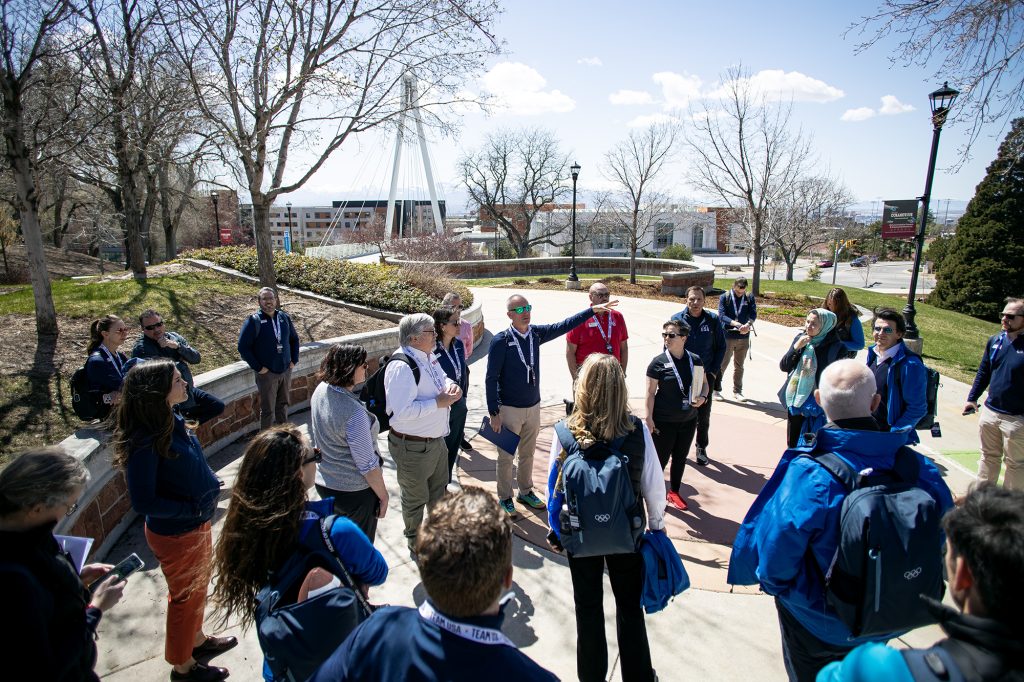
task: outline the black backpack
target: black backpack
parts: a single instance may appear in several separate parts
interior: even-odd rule
[[[915,426],[915,430],[930,430],[936,424],[937,406],[937,397],[941,378],[939,372],[925,365],[926,378],[926,412],[919,420]],[[902,385],[901,374],[898,370],[895,375],[899,390],[902,395]],[[918,355],[907,349],[904,351],[909,354]]]
[[[104,419],[110,413],[110,406],[103,403],[101,392],[93,389],[90,383],[84,366],[79,368],[72,374],[70,382],[72,401],[72,408],[76,415],[83,421],[90,422],[97,419]]]
[[[333,515],[320,519],[306,534],[293,554],[281,568],[271,574],[269,582],[257,593],[257,606],[254,618],[259,642],[275,681],[298,681],[308,679],[360,623],[371,615],[373,608],[364,598],[337,554],[330,538],[330,531],[337,517]],[[307,574],[315,567],[324,568],[339,578],[342,585],[297,603],[298,592]]]
[[[418,384],[420,379],[420,371],[416,362],[401,351],[397,351],[390,356],[385,356],[379,359],[379,367],[371,376],[367,378],[359,394],[359,398],[366,406],[367,410],[377,417],[380,434],[390,430],[390,415],[386,405],[385,382],[385,371],[388,363],[395,360],[401,360],[408,364],[412,370],[415,384]]]
[[[885,635],[933,623],[934,619],[920,593],[941,601],[944,592],[943,571],[943,537],[941,527],[942,510],[938,502],[917,484],[920,468],[917,453],[903,446],[896,453],[892,471],[858,471],[835,453],[806,454],[830,472],[849,492],[842,502],[838,546],[827,573],[822,577],[827,601],[855,637]],[[817,562],[809,555],[808,560],[817,568]]]
[[[564,492],[564,504],[559,516],[561,545],[573,556],[584,557],[636,552],[645,527],[645,517],[642,497],[638,493],[638,474],[642,469],[644,455],[642,429],[639,425],[632,432],[609,443],[598,442],[583,452],[562,420],[554,426],[560,443],[567,454],[561,466],[561,488]]]

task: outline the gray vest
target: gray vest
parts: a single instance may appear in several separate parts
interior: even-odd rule
[[[311,414],[310,423],[314,444],[321,449],[323,458],[317,469],[316,484],[338,491],[351,492],[363,490],[369,487],[364,476],[360,473],[353,458],[346,431],[347,422],[357,412],[367,413],[371,423],[371,436],[374,450],[377,455],[377,439],[379,428],[376,418],[368,412],[357,396],[347,390],[336,391],[325,383],[320,383],[314,391],[310,403]]]

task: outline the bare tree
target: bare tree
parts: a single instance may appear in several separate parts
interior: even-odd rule
[[[378,0],[374,2],[279,2],[275,0],[243,0],[227,3],[210,0],[176,0],[164,4],[165,23],[187,67],[197,102],[237,163],[236,172],[252,198],[260,281],[265,286],[276,286],[269,227],[269,208],[279,196],[300,188],[321,168],[331,154],[357,133],[396,124],[409,109],[417,108],[426,124],[444,129],[452,104],[466,100],[460,93],[465,80],[483,68],[485,59],[499,49],[489,30],[498,10],[497,0]],[[299,151],[302,165],[285,180],[289,161]]]
[[[747,71],[739,66],[727,70],[722,82],[723,98],[716,104],[705,101],[702,110],[692,114],[693,130],[687,141],[692,155],[690,181],[697,189],[722,200],[730,208],[747,217],[754,263],[752,290],[755,295],[759,294],[763,250],[767,243],[766,218],[770,206],[792,190],[811,154],[809,141],[802,132],[790,130],[791,106],[767,101],[765,96],[756,92]]]
[[[869,36],[856,48],[859,53],[893,36],[900,41],[891,58],[893,62],[922,67],[934,65],[934,82],[948,81],[961,91],[952,114],[953,123],[963,121],[970,127],[968,140],[961,150],[961,160],[968,160],[971,147],[986,125],[1001,122],[996,135],[1001,136],[1011,122],[1024,108],[1024,70],[1020,67],[1024,56],[1024,4],[1016,0],[884,0],[873,13],[866,16],[848,30]]]
[[[385,225],[385,217],[377,212],[369,221],[358,220],[354,229],[341,231],[341,242],[355,244],[366,244],[375,246],[380,254],[380,263],[386,263],[385,251],[393,239],[391,227]]]
[[[768,209],[766,223],[769,242],[786,263],[786,280],[793,280],[796,260],[812,246],[833,237],[836,230],[846,223],[844,211],[853,201],[852,195],[840,181],[828,176],[815,176],[798,180],[793,186],[792,191],[779,197]]]
[[[636,284],[636,252],[654,243],[656,239],[656,223],[669,205],[669,195],[657,189],[656,182],[667,161],[671,158],[677,138],[678,128],[672,124],[654,124],[642,131],[631,131],[626,140],[621,141],[605,154],[603,173],[615,186],[611,198],[607,220],[610,231],[621,237],[629,250],[630,258],[630,282]]]
[[[537,214],[569,195],[568,156],[561,152],[559,142],[552,131],[539,128],[502,131],[488,136],[481,148],[466,153],[459,161],[460,172],[471,199],[481,209],[481,218],[494,222],[505,235],[519,257],[525,257],[533,247],[543,244],[555,244],[554,237],[565,231],[568,222],[549,222],[542,226],[533,224]],[[531,226],[537,229],[531,233]]]
[[[2,121],[6,160],[14,177],[16,189],[14,201],[25,242],[36,313],[36,327],[40,352],[52,351],[56,343],[58,328],[49,277],[46,268],[39,218],[39,201],[35,169],[53,150],[47,149],[54,136],[60,134],[60,116],[45,107],[48,85],[39,77],[38,68],[42,61],[59,59],[77,46],[75,42],[87,39],[74,31],[66,31],[75,9],[67,0],[1,0],[0,6],[0,96],[3,100]]]

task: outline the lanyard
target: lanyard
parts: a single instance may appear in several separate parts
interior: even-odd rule
[[[738,319],[746,302],[746,295],[744,294],[740,299],[738,304],[734,292],[730,292],[734,306],[735,316]]]
[[[1007,338],[1006,332],[1002,332],[999,336],[997,340],[993,345],[990,352],[990,363],[994,362],[1001,349],[1004,342]]]
[[[429,354],[425,371],[423,365],[411,349],[403,347],[402,350],[407,356],[415,361],[421,372],[425,372],[430,375],[435,387],[442,394],[445,390],[444,380],[439,378],[434,370],[435,360],[434,362]]]
[[[455,635],[478,644],[493,645],[503,645],[515,648],[514,644],[501,632],[495,629],[453,621],[435,610],[429,602],[425,600],[418,609],[419,613],[422,618]]]
[[[683,397],[683,408],[686,408],[690,402],[683,381],[673,358],[667,348],[665,352],[669,367],[671,368]],[[692,379],[694,366],[692,356],[684,350],[689,361],[690,370]]]
[[[123,378],[123,365],[118,354],[111,353],[105,346],[101,344],[98,349],[105,355],[107,359],[114,366],[120,378]]]
[[[455,354],[455,358],[450,354],[441,341],[438,341],[438,344],[444,352],[452,365],[456,376],[456,382],[461,385],[462,371],[461,364],[458,360],[458,353]]]
[[[534,375],[534,348],[532,332],[532,326],[528,328],[526,335],[521,335],[514,327],[510,325],[509,329],[513,336],[514,344],[517,350],[519,356],[526,369],[526,378],[527,384],[533,384],[532,378]],[[527,341],[529,348],[529,362],[528,364],[522,348],[519,342],[520,338]]]
[[[271,318],[271,321],[275,336],[279,349],[281,348],[282,333],[280,315],[276,314]]]
[[[601,326],[599,317],[595,315],[596,326],[604,341],[608,354],[612,354],[613,351],[611,342],[612,328],[612,316],[611,311],[607,313],[608,317],[607,334]]]

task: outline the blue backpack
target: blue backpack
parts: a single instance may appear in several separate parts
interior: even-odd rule
[[[671,599],[689,588],[690,580],[680,558],[667,534],[662,531],[648,531],[644,534],[640,549],[644,562],[644,579],[641,602],[647,614],[655,613],[665,608]]]
[[[632,432],[611,442],[597,442],[585,451],[581,449],[564,423],[560,421],[554,426],[561,445],[567,454],[562,464],[560,480],[565,502],[559,514],[560,542],[572,556],[583,557],[636,552],[646,521],[642,499],[638,493],[644,453],[643,430],[638,424]]]
[[[827,573],[822,577],[827,601],[855,637],[888,635],[934,622],[934,618],[919,595],[923,594],[941,601],[944,592],[943,571],[943,540],[940,505],[929,493],[917,485],[920,469],[918,454],[903,446],[896,453],[892,470],[858,472],[845,460],[833,453],[806,454],[827,470],[849,491],[842,503],[840,515],[839,544]],[[813,557],[807,557],[813,567],[819,566]]]
[[[364,598],[336,552],[330,538],[330,531],[336,518],[332,515],[311,524],[300,541],[299,547],[280,569],[272,573],[269,583],[258,592],[255,619],[258,639],[274,681],[295,682],[308,679],[362,621],[369,617],[373,608]],[[342,585],[301,602],[295,602],[300,588],[310,570],[317,567],[326,569],[340,578]]]

